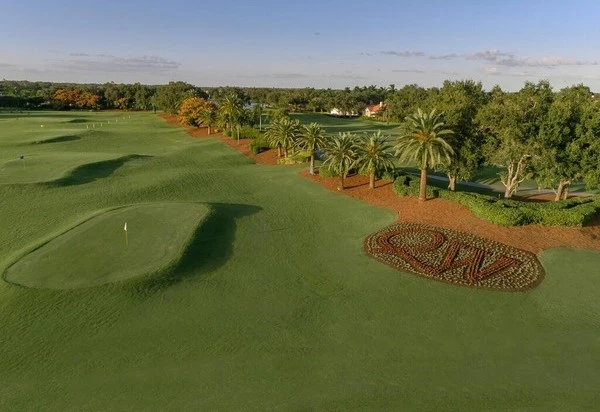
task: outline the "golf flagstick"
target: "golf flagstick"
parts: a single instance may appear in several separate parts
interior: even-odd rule
[[[128,235],[127,226],[127,222],[125,222],[124,229],[125,233],[126,247],[128,244]]]

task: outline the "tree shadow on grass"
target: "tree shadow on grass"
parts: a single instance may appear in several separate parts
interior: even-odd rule
[[[128,162],[138,159],[148,159],[154,156],[140,155],[135,154],[113,159],[91,163],[80,166],[74,169],[67,176],[44,184],[54,187],[60,187],[86,184],[101,179],[109,177],[117,171],[121,167]]]
[[[67,135],[63,136],[60,136],[53,138],[37,141],[36,141],[31,144],[42,144],[57,143],[73,141],[80,140],[82,136],[72,135]]]
[[[219,203],[210,204],[213,209],[211,214],[196,230],[191,240],[179,261],[170,268],[162,272],[131,284],[134,296],[141,298],[149,297],[154,293],[185,280],[199,279],[214,271],[226,263],[232,255],[237,226],[237,219],[255,214],[263,209],[255,205]]]

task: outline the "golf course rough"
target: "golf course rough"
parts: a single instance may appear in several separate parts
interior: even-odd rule
[[[537,286],[544,276],[544,270],[534,254],[501,243],[473,235],[427,225],[405,223],[392,225],[368,237],[364,243],[367,253],[379,260],[403,271],[412,272],[430,279],[466,286],[488,289],[508,291],[522,291]]]
[[[27,254],[9,267],[5,274],[5,279],[9,282],[32,288],[61,289],[70,289],[95,286],[122,281],[166,270],[180,259],[197,228],[210,216],[211,210],[209,205],[198,203],[151,203],[130,206],[108,211],[92,218],[58,236]]]

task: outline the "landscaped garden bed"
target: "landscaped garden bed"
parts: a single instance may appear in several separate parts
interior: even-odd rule
[[[410,272],[431,279],[463,286],[506,291],[523,291],[536,286],[543,279],[544,270],[534,254],[500,243],[469,234],[426,225],[404,223],[392,225],[368,237],[365,242],[365,249],[368,254],[381,261],[400,270]]]

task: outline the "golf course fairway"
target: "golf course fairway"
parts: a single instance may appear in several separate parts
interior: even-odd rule
[[[0,411],[317,411],[374,410],[378,411],[597,410],[600,357],[599,252],[577,249],[550,249],[536,255],[545,271],[544,280],[532,290],[508,293],[450,285],[402,272],[372,258],[363,250],[366,237],[398,221],[397,213],[330,191],[298,174],[305,166],[260,166],[217,139],[192,137],[152,113],[71,112],[0,113],[0,182],[0,270],[4,275],[0,288]],[[82,137],[45,144],[30,144],[64,135]],[[128,224],[128,242],[125,246],[124,222]],[[86,127],[93,121],[96,135]]]
[[[205,205],[193,203],[159,203],[130,206],[106,212],[94,217],[59,236],[23,257],[8,269],[5,278],[10,282],[33,288],[67,289],[94,286],[120,281],[162,271],[179,260],[194,231],[210,213],[210,208]]]

